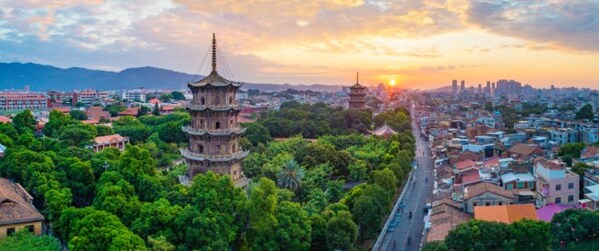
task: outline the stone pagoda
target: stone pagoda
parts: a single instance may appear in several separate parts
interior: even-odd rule
[[[210,171],[223,175],[229,175],[235,184],[243,187],[247,182],[242,170],[241,161],[249,153],[240,147],[239,140],[245,129],[238,125],[237,118],[241,108],[237,102],[235,96],[242,83],[228,80],[218,74],[216,62],[216,40],[213,33],[212,48],[212,71],[208,76],[196,82],[187,83],[194,97],[187,108],[192,117],[191,124],[183,127],[183,131],[188,135],[189,141],[188,148],[181,149],[181,153],[184,158],[188,168],[188,177],[192,178],[199,173]]]
[[[349,99],[349,109],[366,109],[366,105],[365,107],[366,102],[365,98],[367,90],[367,88],[366,87],[359,84],[359,73],[357,73],[356,78],[356,84],[353,85],[348,88],[350,88]]]

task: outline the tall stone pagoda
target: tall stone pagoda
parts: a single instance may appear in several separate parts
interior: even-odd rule
[[[210,171],[224,175],[229,175],[235,184],[242,186],[248,181],[243,174],[241,163],[242,159],[249,153],[240,147],[239,140],[245,129],[238,125],[237,118],[241,108],[237,102],[235,96],[242,83],[228,80],[218,74],[216,60],[216,39],[213,33],[212,48],[212,71],[208,76],[196,82],[187,83],[194,97],[187,108],[192,117],[191,124],[183,127],[183,131],[188,135],[189,141],[188,148],[181,149],[181,153],[184,158],[188,168],[188,176],[192,178],[199,173]]]
[[[349,99],[349,109],[366,109],[366,101],[365,97],[367,92],[366,87],[359,84],[359,73],[357,73],[356,78],[356,84],[353,85],[348,88],[350,88]]]

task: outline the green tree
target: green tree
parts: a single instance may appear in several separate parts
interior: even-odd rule
[[[67,115],[57,110],[52,110],[54,111],[51,111],[49,116],[49,120],[45,125],[43,131],[45,135],[49,137],[58,138],[62,130],[62,128],[68,125],[74,124],[77,122],[73,120],[72,120],[69,115]]]
[[[92,139],[96,136],[97,132],[95,131],[95,127],[91,126],[91,130],[88,126],[87,128],[83,126],[74,124],[75,125],[69,125],[62,128],[59,135],[59,139],[68,145],[73,146],[85,146],[90,144]]]
[[[555,249],[560,249],[563,244],[569,245],[572,242],[579,242],[585,240],[595,239],[599,234],[599,215],[592,211],[584,210],[568,209],[553,216],[551,223],[551,235],[553,236],[554,246]]]
[[[351,250],[355,241],[357,237],[358,229],[357,225],[352,221],[352,215],[347,211],[339,211],[336,215],[329,220],[327,225],[326,232],[326,237],[329,249],[330,250]]]
[[[593,107],[591,104],[587,104],[583,106],[582,106],[576,114],[576,119],[587,119],[591,121],[592,121],[594,117]]]
[[[304,177],[304,171],[302,167],[298,165],[295,160],[288,160],[282,168],[279,174],[277,175],[278,185],[293,191],[295,191],[301,187],[302,181]]]
[[[277,197],[276,188],[274,182],[265,178],[261,178],[256,186],[252,188],[249,203],[249,234],[248,232],[249,239],[254,250],[274,250],[278,249],[277,236],[276,230],[279,225],[275,216],[275,212],[277,205]]]
[[[443,241],[429,241],[431,242],[426,242],[422,249],[424,251],[449,251],[449,250]]]
[[[34,132],[35,130],[36,121],[31,111],[32,110],[27,109],[18,114],[13,118],[12,122],[15,129],[20,133],[22,133],[26,131],[27,130],[31,130],[29,131]]]
[[[155,116],[160,116],[160,112],[158,103],[156,103],[153,109],[152,114]]]
[[[287,249],[294,250],[308,250],[310,247],[312,229],[307,214],[298,203],[283,201],[277,206],[276,217],[278,225],[276,233],[277,237],[276,237],[278,245]]]
[[[103,136],[110,135],[114,134],[114,133],[111,127],[103,125],[96,125],[97,135],[98,136]]]
[[[582,162],[577,162],[571,169],[571,171],[579,175],[579,199],[583,199],[584,197],[584,176],[586,171],[593,168],[593,167],[586,164]]]
[[[146,250],[144,242],[140,237],[134,234],[123,225],[118,217],[107,212],[88,207],[80,209],[72,208],[65,209],[58,224],[63,239],[68,241],[69,250]]]
[[[24,250],[47,251],[58,251],[62,250],[59,240],[53,237],[45,235],[40,236],[36,236],[24,229],[19,231],[12,235],[0,240],[0,251]]]
[[[72,119],[79,120],[84,120],[88,119],[88,117],[86,113],[80,110],[71,110],[69,113]]]
[[[459,225],[454,229],[450,231],[445,239],[445,243],[450,250],[498,250],[503,249],[504,240],[509,240],[508,238],[510,234],[508,229],[507,224],[494,222],[490,222],[475,220]]]
[[[259,143],[266,144],[271,141],[272,141],[272,138],[268,129],[268,128],[259,123],[247,123],[249,124],[244,124],[242,125],[246,128],[245,137],[249,139],[251,143],[255,146]]]
[[[177,100],[185,100],[185,97],[183,93],[179,91],[175,91],[171,92],[172,99]]]
[[[395,192],[397,188],[397,179],[395,176],[394,172],[387,168],[386,168],[382,170],[375,170],[373,173],[373,178],[374,184],[376,184],[380,186],[386,191],[389,193],[389,196],[392,196]]]

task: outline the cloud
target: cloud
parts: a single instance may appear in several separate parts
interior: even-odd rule
[[[474,0],[470,5],[468,11],[468,20],[472,23],[495,33],[531,40],[542,44],[540,48],[564,48],[578,50],[599,51],[599,4],[596,0],[550,1],[513,1],[491,0]]]

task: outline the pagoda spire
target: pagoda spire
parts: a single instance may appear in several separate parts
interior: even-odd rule
[[[216,72],[216,42],[215,33],[213,33],[212,46],[212,72]]]
[[[359,84],[359,71],[357,71],[356,78],[356,84]]]

